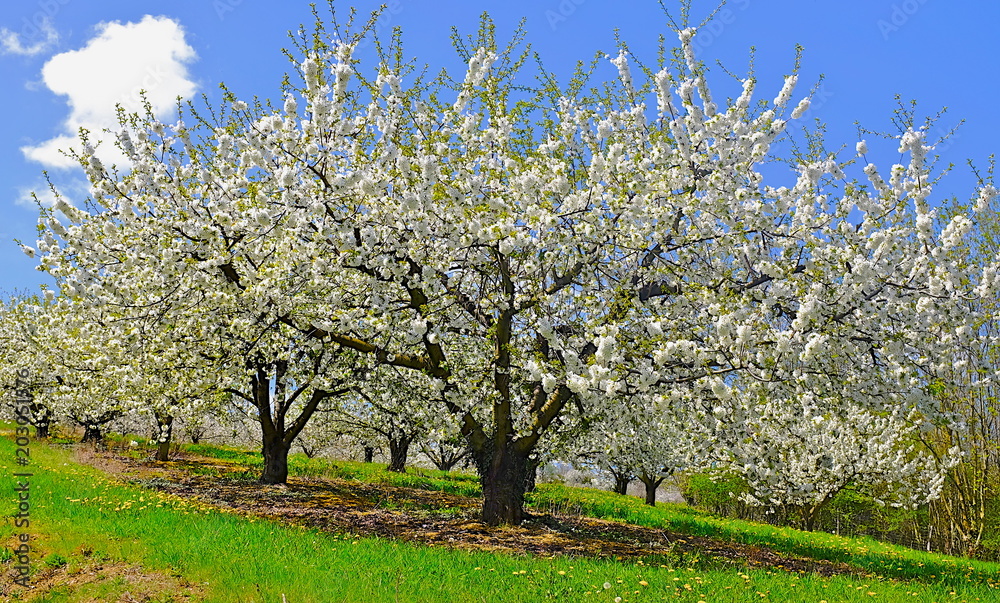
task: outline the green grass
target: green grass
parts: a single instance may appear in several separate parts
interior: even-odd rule
[[[435,491],[464,496],[477,497],[481,495],[481,488],[476,475],[409,467],[405,473],[388,472],[382,465],[349,461],[333,461],[329,459],[317,458],[310,459],[301,454],[289,454],[289,475],[308,477],[323,477]],[[249,470],[258,471],[262,466],[262,456],[258,453],[227,446],[199,444],[181,446],[185,452],[223,460],[242,466]]]
[[[569,487],[553,484],[542,484],[528,498],[529,506],[540,512],[561,512],[614,520],[686,534],[713,537],[745,544],[764,546],[780,552],[816,559],[846,563],[874,576],[939,583],[956,587],[972,582],[993,586],[1000,584],[1000,564],[927,553],[879,542],[870,538],[846,538],[822,532],[810,532],[758,523],[719,518],[684,504],[659,504],[654,509],[637,498],[600,490]],[[407,474],[389,473],[381,465],[306,458],[302,455],[292,455],[289,462],[291,474],[316,475],[407,487],[446,491],[469,496],[480,496],[481,491],[475,475],[411,469]],[[204,446],[185,446],[184,450],[259,468],[261,456],[232,448]]]
[[[32,534],[39,538],[33,564],[37,571],[56,565],[72,569],[85,564],[81,551],[87,549],[89,556],[138,563],[149,570],[174,573],[202,586],[206,602],[282,601],[283,594],[288,603],[348,601],[616,601],[702,601],[711,602],[765,600],[784,601],[993,601],[996,591],[983,584],[894,582],[847,577],[825,578],[809,574],[789,574],[781,571],[710,569],[682,563],[653,566],[596,559],[542,558],[481,552],[471,553],[383,540],[331,534],[244,517],[112,480],[97,470],[71,463],[68,451],[32,443]],[[6,477],[13,473],[14,446],[8,438],[0,438],[0,469]],[[9,494],[0,503],[5,515],[13,514],[14,502]],[[9,521],[0,528],[5,543],[16,532]],[[52,594],[43,601],[72,601],[73,594]],[[105,585],[108,590],[99,600],[117,600],[112,591],[126,586]],[[378,477],[381,470],[356,468],[363,476],[367,470]],[[433,475],[428,483],[446,478]]]
[[[932,582],[958,586],[972,582],[1000,587],[1000,564],[923,552],[879,542],[870,538],[846,538],[823,532],[807,532],[795,529],[751,522],[719,518],[682,504],[660,504],[653,508],[632,497],[624,497],[610,492],[553,485],[544,485],[529,497],[534,506],[541,509],[569,510],[585,515],[695,535],[713,537],[746,544],[765,546],[775,550],[809,558],[843,562],[879,576]]]

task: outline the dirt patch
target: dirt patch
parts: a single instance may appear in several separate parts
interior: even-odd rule
[[[91,558],[91,551],[81,548],[63,563],[54,567],[37,562],[33,565],[39,568],[31,577],[28,589],[13,583],[18,573],[12,567],[12,563],[3,563],[3,582],[0,586],[0,600],[16,600],[25,601],[48,600],[53,596],[73,593],[73,600],[82,603],[149,603],[185,603],[203,600],[202,589],[179,576],[164,572],[151,571],[130,563]]]
[[[763,567],[825,575],[858,574],[858,569],[845,564],[793,556],[762,547],[585,517],[565,515],[532,515],[519,527],[490,527],[477,520],[480,500],[446,493],[345,480],[291,477],[285,485],[263,485],[246,477],[245,468],[217,460],[188,455],[177,461],[165,463],[127,459],[107,452],[96,455],[110,457],[110,461],[95,459],[105,470],[118,465],[117,473],[156,489],[242,514],[339,533],[389,538],[435,546],[514,553],[528,553],[545,557],[564,555],[633,559],[652,558],[679,564],[693,562],[693,558],[742,567]]]

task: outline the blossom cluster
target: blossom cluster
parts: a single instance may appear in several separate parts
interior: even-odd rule
[[[86,210],[63,200],[44,214],[36,252],[43,268],[58,280],[74,332],[101,349],[65,349],[66,364],[89,362],[76,381],[101,373],[101,387],[126,400],[159,368],[176,371],[156,387],[169,400],[169,381],[194,391],[205,374],[219,391],[254,374],[254,358],[293,363],[296,381],[321,390],[349,381],[371,401],[390,395],[378,371],[360,379],[359,363],[408,370],[421,393],[391,411],[450,416],[472,443],[503,441],[530,452],[560,431],[597,416],[609,449],[662,449],[653,464],[680,464],[668,447],[686,441],[683,463],[726,461],[739,469],[766,498],[811,496],[836,477],[925,483],[921,496],[934,494],[933,466],[906,442],[911,430],[936,417],[937,401],[928,386],[976,336],[969,300],[996,295],[996,267],[977,273],[951,253],[968,228],[968,216],[957,216],[942,227],[931,205],[928,146],[920,129],[901,133],[899,150],[910,158],[907,165],[865,166],[863,182],[846,178],[849,161],[827,153],[802,160],[794,182],[770,185],[763,171],[789,125],[808,108],[808,97],[792,104],[798,77],[789,75],[772,101],[753,102],[758,83],[747,77],[740,96],[724,107],[712,100],[705,69],[693,58],[691,30],[680,31],[680,59],[639,81],[624,51],[610,60],[618,76],[598,98],[548,85],[527,102],[518,96],[508,57],[488,43],[470,55],[465,80],[426,82],[385,60],[367,77],[353,57],[354,42],[341,40],[304,51],[300,86],[289,86],[279,108],[233,100],[215,124],[195,113],[172,125],[141,115],[123,119],[118,142],[130,165],[124,174],[102,164],[88,145],[78,158],[92,185]],[[116,324],[143,325],[143,331],[119,336]],[[87,312],[110,317],[96,334]]]

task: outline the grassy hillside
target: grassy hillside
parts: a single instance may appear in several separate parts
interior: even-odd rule
[[[293,472],[299,476],[288,488],[262,488],[253,483],[254,455],[232,449],[198,447],[182,462],[169,464],[171,473],[154,474],[139,466],[104,458],[110,474],[94,467],[94,458],[71,449],[31,443],[31,526],[25,531],[6,521],[0,532],[5,545],[3,595],[12,600],[61,601],[396,601],[750,601],[991,601],[1000,599],[1000,566],[926,554],[875,543],[719,519],[677,504],[646,508],[637,500],[597,491],[548,486],[533,495],[532,510],[542,527],[486,529],[472,520],[477,483],[471,476],[425,471],[398,476],[375,465],[293,459]],[[548,555],[543,540],[563,537],[559,530],[595,527],[638,539],[647,534],[660,534],[662,543],[646,553],[620,559],[591,551],[584,555]],[[17,559],[11,553],[21,532],[32,535],[32,590],[12,584]],[[15,446],[8,438],[0,438],[0,470],[9,484],[2,502],[4,515],[16,514],[13,492]],[[541,554],[514,554],[474,548],[475,542],[527,543],[524,548]],[[406,520],[407,539],[382,538],[374,524]],[[480,531],[481,536],[451,543],[436,533],[449,525]],[[355,513],[339,524],[313,521],[318,517],[342,512],[344,503],[356,505]],[[194,485],[215,483],[228,487],[213,500]],[[829,575],[783,569],[810,561]],[[575,517],[601,516],[614,522],[573,523]],[[267,506],[244,504],[242,500],[265,497]],[[306,496],[322,486],[321,499]]]

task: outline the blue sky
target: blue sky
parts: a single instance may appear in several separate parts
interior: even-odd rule
[[[308,1],[222,0],[123,1],[41,0],[7,4],[0,18],[0,72],[5,90],[0,99],[5,131],[0,143],[0,293],[34,290],[51,280],[12,242],[17,238],[32,246],[36,236],[37,210],[27,196],[33,189],[44,197],[43,169],[74,203],[81,206],[88,193],[80,172],[57,153],[80,124],[95,130],[110,126],[115,102],[134,106],[137,90],[145,89],[166,118],[176,95],[205,95],[218,104],[220,81],[242,97],[277,98],[282,75],[290,68],[280,49],[290,46],[287,32],[312,21]],[[733,73],[744,75],[751,45],[756,48],[755,68],[761,97],[771,99],[793,64],[796,43],[805,47],[796,100],[824,75],[809,114],[828,124],[828,144],[852,149],[858,138],[855,121],[872,130],[890,131],[895,94],[918,101],[920,117],[948,107],[932,138],[965,121],[955,137],[937,149],[943,160],[957,165],[938,192],[967,198],[975,185],[965,160],[985,166],[987,156],[999,150],[1000,37],[994,31],[1000,19],[1000,3],[971,0],[733,0],[695,39],[699,58],[713,63],[718,59]],[[639,56],[654,60],[657,35],[670,33],[656,0],[504,0],[384,0],[389,6],[378,26],[382,33],[401,26],[407,54],[435,69],[457,65],[448,37],[451,25],[472,34],[483,10],[494,16],[503,37],[524,17],[530,42],[549,70],[566,75],[578,59],[588,60],[599,50],[613,53],[615,28]],[[883,167],[899,160],[893,145],[884,145],[868,158]],[[380,1],[337,2],[338,14],[345,16],[352,5],[367,15]],[[714,0],[695,0],[691,18],[697,23],[714,8]],[[715,81],[725,84],[725,76],[716,68]],[[676,0],[664,0],[668,8],[676,9]]]

